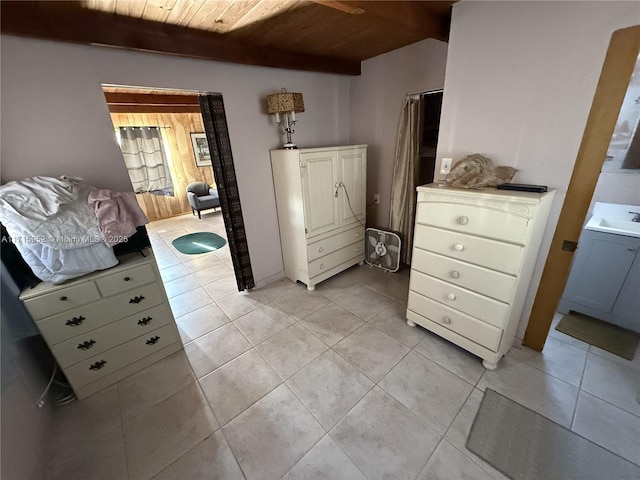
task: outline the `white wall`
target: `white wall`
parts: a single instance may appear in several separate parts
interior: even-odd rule
[[[388,227],[391,189],[398,123],[403,100],[407,94],[442,89],[444,84],[447,43],[435,40],[425,40],[362,62],[362,76],[352,78],[350,87],[351,131],[350,143],[368,144],[367,193],[367,204],[373,202],[373,193],[379,193],[381,197],[381,204],[369,206],[367,222],[371,226]]]
[[[616,30],[640,23],[640,2],[543,2],[517,1],[507,2],[464,1],[454,4],[446,72],[437,158],[453,157],[454,161],[476,152],[485,154],[498,165],[511,165],[519,170],[514,180],[521,183],[545,184],[557,190],[554,206],[536,267],[518,332],[519,337],[524,334],[533,301],[585,126],[611,35]]]
[[[238,65],[97,47],[83,46],[21,38],[3,35],[1,42],[2,182],[38,175],[79,175],[98,187],[120,190],[132,190],[121,155],[115,142],[112,125],[101,88],[101,83],[220,92],[224,99],[254,276],[256,282],[277,274],[283,270],[270,164],[269,149],[281,147],[281,138],[266,112],[264,97],[284,87],[291,91],[303,93],[306,111],[299,115],[294,140],[298,145],[311,147],[346,143],[349,137],[349,80],[346,76]]]

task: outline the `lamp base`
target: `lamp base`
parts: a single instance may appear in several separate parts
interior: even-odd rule
[[[283,147],[285,149],[298,149],[298,147],[294,144],[290,142],[286,143],[285,143]]]

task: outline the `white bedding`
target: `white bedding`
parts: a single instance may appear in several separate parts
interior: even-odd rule
[[[112,267],[118,263],[112,249],[105,244],[102,238],[94,211],[88,206],[87,199],[89,193],[94,187],[81,183],[79,179],[64,177],[57,178],[47,177],[34,177],[18,182],[10,182],[0,187],[0,219],[5,226],[16,247],[36,276],[42,280],[57,283],[95,271]]]

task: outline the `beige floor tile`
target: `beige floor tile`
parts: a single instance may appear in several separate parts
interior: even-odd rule
[[[498,367],[495,371],[486,371],[478,383],[480,389],[490,388],[520,404],[527,407],[568,428],[570,427],[577,401],[578,389],[561,380],[540,371],[531,366],[507,356],[499,362]]]
[[[622,364],[594,354],[589,354],[582,384],[582,390],[621,408],[640,417],[640,379],[640,374],[637,370]]]
[[[436,447],[440,437],[437,433],[428,427],[405,407],[376,386],[329,432],[331,436],[365,474],[370,479],[390,478],[415,479],[425,465],[429,457]]]
[[[365,324],[333,347],[337,353],[373,381],[377,382],[393,368],[409,351],[407,347],[374,327]]]
[[[444,437],[444,440],[448,441],[486,471],[490,473],[492,477],[498,480],[508,480],[505,476],[465,447],[474,420],[481,403],[483,396],[483,392],[477,389],[474,389],[451,425]]]
[[[253,345],[257,345],[267,339],[296,322],[294,319],[278,307],[274,302],[260,307],[259,308],[240,317],[234,321],[235,324]]]
[[[273,301],[286,296],[290,294],[290,292],[295,291],[302,292],[301,288],[304,289],[305,287],[297,284],[286,278],[282,278],[278,280],[270,283],[256,290],[257,292],[267,296]]]
[[[112,385],[80,401],[76,401],[55,409],[52,416],[50,432],[49,455],[53,457],[67,454],[70,445],[81,445],[104,435],[121,425],[120,409],[116,385]]]
[[[271,303],[271,299],[258,291],[253,291],[249,292],[240,292],[218,299],[216,302],[231,320],[234,320],[264,305]]]
[[[223,431],[233,452],[248,480],[277,479],[283,475],[325,434],[324,430],[287,387],[283,384],[263,398],[224,427]]]
[[[435,334],[425,330],[425,335],[419,344],[415,346],[415,351],[423,355],[441,366],[472,384],[476,384],[485,371],[480,358]]]
[[[198,378],[200,378],[240,355],[251,348],[251,345],[235,326],[231,322],[212,332],[208,333],[185,345],[185,351],[193,370]]]
[[[329,435],[325,435],[281,480],[323,480],[332,479],[336,480],[340,479],[349,480],[367,480],[365,476]]]
[[[174,265],[166,268],[160,269],[160,274],[164,283],[190,274],[189,270],[181,263]]]
[[[197,383],[193,383],[143,413],[124,422],[124,435],[129,475],[131,479],[142,480],[150,478],[161,471],[209,436],[217,429],[218,425],[208,404]]]
[[[452,422],[474,387],[457,376],[417,353],[410,352],[379,382],[379,386],[399,401],[436,431],[443,435]]]
[[[636,464],[640,465],[640,418],[585,392],[581,392],[579,397],[573,426],[572,430],[580,435]]]
[[[118,426],[106,434],[92,441],[82,441],[75,444],[64,444],[69,454],[54,459],[47,465],[46,480],[68,480],[72,479],[93,480],[127,479],[127,472],[122,428]]]
[[[234,275],[230,275],[223,278],[212,282],[207,284],[203,287],[215,301],[233,294],[239,293],[236,280]]]
[[[169,302],[173,313],[176,318],[187,314],[200,308],[213,303],[213,301],[202,287],[199,287],[188,292],[176,296],[170,299]]]
[[[417,327],[410,327],[406,322],[406,305],[395,302],[393,305],[385,309],[369,320],[368,322],[410,348],[414,347],[425,337],[425,329]]]
[[[491,480],[494,478],[458,449],[445,440],[442,440],[429,460],[425,468],[418,478],[418,480],[443,480],[462,479],[485,480]]]
[[[382,310],[392,307],[394,302],[393,300],[370,289],[364,286],[352,288],[349,294],[338,298],[335,302],[364,320],[368,320],[377,314]]]
[[[139,372],[122,380],[117,384],[122,416],[125,420],[139,414],[172,395],[196,380],[194,375],[183,351],[181,351],[159,361]]]
[[[307,330],[299,325],[294,324],[270,338],[256,347],[282,379],[287,379],[325,351],[327,350],[327,346]]]
[[[229,276],[233,276],[234,272],[232,268],[225,263],[221,262],[213,266],[200,270],[193,272],[194,275],[202,285],[204,285]]]
[[[224,263],[212,252],[208,253],[196,255],[192,255],[192,259],[187,260],[182,262],[191,273],[193,273],[209,268],[222,265]]]
[[[230,362],[200,379],[201,386],[207,398],[220,425],[224,425],[241,413],[280,384],[282,380],[260,355],[257,351],[253,349],[236,358]]]
[[[169,251],[169,253],[165,255],[160,258],[156,258],[158,269],[165,269],[182,263],[181,261],[173,252]]]
[[[200,287],[201,285],[193,275],[185,275],[185,276],[177,278],[173,280],[164,282],[164,287],[168,298],[172,298],[179,295],[184,293],[189,292]]]
[[[309,292],[304,285],[300,284],[286,294],[284,294],[274,300],[282,309],[297,320],[301,319],[325,306],[329,303],[329,299],[323,295],[315,291]]]
[[[176,321],[182,341],[185,344],[200,337],[205,334],[211,332],[220,327],[230,322],[229,318],[225,314],[214,302],[177,318]]]
[[[244,477],[220,429],[208,438],[194,447],[155,477],[154,480],[200,480],[209,479],[232,480],[244,480]]]
[[[330,303],[303,318],[300,322],[302,324],[327,345],[332,346],[354,331],[363,324],[363,320],[341,307],[333,303]]]
[[[316,290],[327,298],[334,300],[342,296],[350,294],[348,293],[360,284],[353,281],[343,274],[338,274],[322,282],[316,286]]]
[[[333,427],[373,386],[372,382],[334,352],[329,350],[313,361],[288,380],[287,384],[315,417],[327,430]]]
[[[508,354],[536,368],[579,388],[584,371],[587,355],[587,351],[563,342],[553,337],[548,337],[542,352],[538,352],[523,346],[519,348],[513,346]]]

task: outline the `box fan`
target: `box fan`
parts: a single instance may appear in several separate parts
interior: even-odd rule
[[[386,271],[396,272],[400,266],[400,261],[401,239],[399,235],[393,232],[368,227],[365,231],[365,260],[367,264],[383,269]]]

